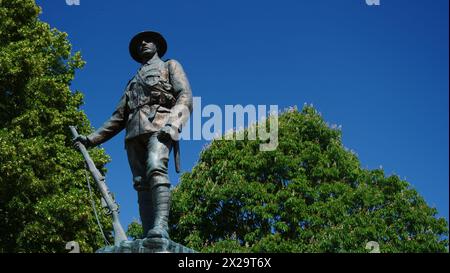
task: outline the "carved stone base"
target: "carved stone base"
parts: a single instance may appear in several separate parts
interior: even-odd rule
[[[139,239],[132,241],[122,241],[119,246],[107,246],[100,249],[95,252],[98,253],[197,253],[193,250],[175,242],[164,238],[146,238],[144,239]]]

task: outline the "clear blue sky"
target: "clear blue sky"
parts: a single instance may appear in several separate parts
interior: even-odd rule
[[[128,81],[140,66],[129,57],[128,42],[135,33],[144,30],[155,30],[164,34],[170,46],[165,57],[176,59],[184,66],[192,86],[194,96],[201,96],[203,104],[217,104],[223,108],[225,104],[277,104],[281,109],[294,105],[302,106],[305,102],[313,104],[328,122],[342,125],[344,145],[358,154],[363,166],[371,169],[382,166],[387,174],[397,174],[411,183],[430,205],[438,208],[440,216],[448,218],[449,212],[449,104],[449,74],[448,0],[381,0],[381,6],[366,6],[365,0],[239,1],[235,0],[217,1],[204,0],[162,1],[133,0],[125,1],[80,1],[81,6],[67,6],[64,0],[36,1],[44,9],[41,18],[52,26],[68,33],[75,50],[81,52],[88,65],[77,73],[72,89],[82,91],[85,95],[84,109],[93,126],[97,128],[110,116]],[[107,181],[121,206],[121,218],[124,225],[139,217],[136,197],[123,144],[124,132],[102,146],[113,159],[108,165]],[[198,160],[198,154],[206,141],[182,141],[181,145],[182,167],[186,171],[190,170]],[[170,175],[174,185],[179,181],[171,160]]]

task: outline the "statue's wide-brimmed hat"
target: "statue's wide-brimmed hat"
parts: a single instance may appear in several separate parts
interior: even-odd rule
[[[157,49],[158,56],[161,57],[166,53],[167,49],[167,43],[165,39],[160,33],[152,31],[145,31],[139,33],[132,38],[129,45],[129,52],[133,59],[140,63],[142,63],[141,57],[139,53],[139,48],[143,40],[151,40],[156,45]]]

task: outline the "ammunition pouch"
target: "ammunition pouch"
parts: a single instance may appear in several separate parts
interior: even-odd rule
[[[153,90],[151,91],[150,100],[150,105],[154,105],[155,104],[160,105],[166,108],[170,109],[175,105],[176,101],[175,97],[170,93],[166,91],[158,90]]]
[[[131,101],[129,105],[129,108],[132,113],[136,112],[144,106],[160,105],[161,106],[169,109],[173,108],[176,103],[176,98],[170,92],[153,87],[150,88],[150,90],[144,90],[139,97]]]

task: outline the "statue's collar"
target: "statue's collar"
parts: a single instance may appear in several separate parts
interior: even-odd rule
[[[158,54],[155,54],[153,57],[143,64],[143,66],[148,65],[149,65],[163,61],[159,58]]]

